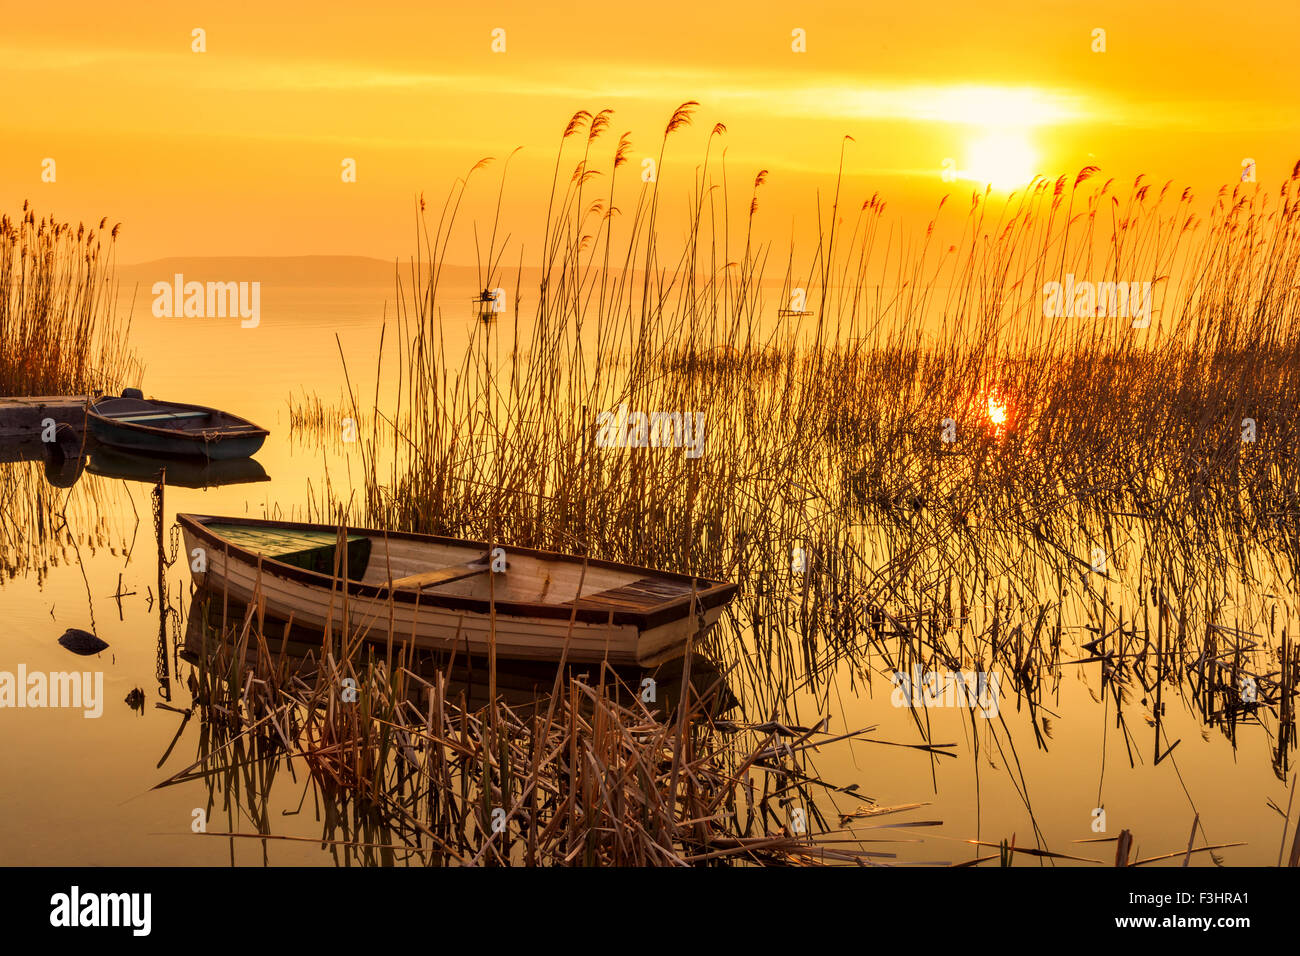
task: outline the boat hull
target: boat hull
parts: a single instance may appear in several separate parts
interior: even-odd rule
[[[147,401],[143,399],[104,397],[88,406],[86,420],[91,434],[101,444],[128,451],[161,457],[178,457],[221,461],[248,458],[260,449],[269,433],[250,422],[216,409],[179,403]],[[190,427],[184,427],[181,422],[190,422]]]
[[[250,457],[262,447],[266,436],[258,436],[218,439],[214,441],[205,441],[200,438],[157,436],[105,421],[90,419],[90,429],[96,440],[106,445],[129,451],[164,457],[202,458],[213,461],[233,460]]]

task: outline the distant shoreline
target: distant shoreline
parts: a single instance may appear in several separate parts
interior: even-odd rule
[[[305,256],[251,256],[169,257],[115,267],[116,278],[153,282],[180,273],[199,280],[236,278],[251,281],[272,281],[284,284],[301,283],[337,285],[392,283],[396,269],[400,268],[404,276],[409,276],[413,267],[409,261],[397,262],[362,256]],[[478,281],[479,269],[472,265],[446,264],[441,268],[448,281],[472,283]],[[504,269],[504,274],[513,278],[518,269]],[[422,274],[429,268],[426,263],[420,266]]]

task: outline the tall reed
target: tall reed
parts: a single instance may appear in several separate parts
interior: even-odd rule
[[[26,201],[18,219],[0,217],[0,395],[73,395],[115,391],[138,375],[138,367],[128,346],[129,319],[118,316],[114,301],[116,292],[112,277],[113,249],[121,224],[108,228],[106,218],[96,228],[57,222],[52,216],[39,219]]]

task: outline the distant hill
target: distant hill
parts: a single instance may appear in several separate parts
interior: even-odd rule
[[[177,273],[184,275],[187,281],[254,281],[285,286],[367,286],[391,284],[394,279],[396,263],[363,256],[296,256],[292,257],[170,257],[142,263],[116,267],[116,275],[123,285],[169,280]],[[443,281],[450,284],[473,285],[477,280],[477,270],[474,266],[445,265],[442,272]],[[409,279],[412,267],[408,259],[400,264],[404,280]],[[513,279],[515,269],[506,273]]]

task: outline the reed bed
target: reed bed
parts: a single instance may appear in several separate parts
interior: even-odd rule
[[[395,426],[390,445],[362,441],[370,472],[354,516],[375,526],[493,539],[738,579],[751,597],[767,589],[813,589],[813,613],[829,612],[831,593],[858,594],[865,605],[904,601],[897,586],[908,577],[931,589],[952,578],[969,588],[979,572],[1009,571],[1025,549],[1055,577],[1077,579],[1098,547],[1118,561],[1115,524],[1136,519],[1158,560],[1212,565],[1221,577],[1263,552],[1284,588],[1295,582],[1300,474],[1294,458],[1300,390],[1300,334],[1294,290],[1300,169],[1272,195],[1260,189],[1221,191],[1203,221],[1191,195],[1136,182],[1123,198],[1090,167],[1073,177],[1037,181],[999,206],[977,192],[963,221],[945,223],[940,210],[924,237],[888,238],[879,197],[851,205],[837,195],[806,267],[791,252],[782,289],[801,284],[813,315],[772,316],[762,289],[770,248],[754,237],[765,173],[757,176],[747,216],[727,217],[726,179],[706,159],[691,184],[685,241],[667,255],[657,234],[661,186],[671,175],[661,162],[659,182],[641,185],[622,216],[609,215],[628,138],[621,139],[605,172],[610,194],[592,198],[593,156],[612,118],[576,114],[562,137],[556,179],[565,155],[578,162],[548,214],[534,314],[522,318],[516,289],[509,354],[497,365],[490,344],[503,325],[476,328],[465,353],[447,354],[438,268],[472,173],[454,187],[434,228],[426,224],[398,306],[398,407],[377,415]],[[1044,319],[1039,289],[1068,275],[1153,282],[1151,328],[1136,331],[1126,319]],[[599,448],[597,414],[619,408],[705,413],[707,451],[694,459],[678,450]],[[667,124],[664,145],[689,124],[694,104],[684,104]],[[797,547],[821,572],[799,576],[789,570]],[[505,250],[494,246],[484,253],[487,286]]]
[[[1284,779],[1294,751],[1300,476],[1294,453],[1300,392],[1300,301],[1294,291],[1300,245],[1300,165],[1273,190],[1238,185],[1203,204],[1188,190],[1102,179],[1097,168],[1034,183],[1003,201],[974,192],[963,216],[946,197],[922,236],[890,226],[881,197],[847,199],[838,180],[814,248],[786,258],[779,297],[769,297],[772,244],[759,239],[765,170],[756,174],[739,215],[732,208],[714,126],[693,176],[678,183],[688,208],[671,247],[660,236],[661,191],[674,175],[666,147],[690,125],[696,103],[677,109],[661,137],[657,182],[617,190],[630,139],[604,147],[612,114],[578,112],[563,131],[535,289],[514,291],[509,316],[473,330],[467,350],[447,350],[439,273],[463,197],[483,165],[455,184],[435,224],[422,224],[418,253],[398,278],[396,370],[376,369],[399,380],[390,441],[362,441],[366,483],[344,511],[359,523],[579,553],[739,581],[742,591],[703,647],[729,667],[746,709],[797,724],[805,707],[825,713],[835,687],[858,691],[911,665],[996,670],[1033,719],[1035,747],[1052,745],[1037,708],[1058,696],[1066,666],[1098,674],[1097,698],[1142,714],[1155,728],[1155,762],[1173,750],[1159,719],[1164,688],[1187,688],[1204,721],[1232,737],[1243,723],[1271,726],[1274,772]],[[601,447],[598,415],[618,408],[704,414],[706,452],[690,458],[679,449]],[[1134,328],[1133,316],[1048,317],[1045,287],[1069,279],[1151,284],[1150,324]],[[495,222],[482,262],[487,287],[505,255]],[[990,727],[1011,773],[1017,758],[1004,720]],[[332,517],[343,503],[326,494],[313,507]],[[915,719],[919,739],[930,742],[924,711]],[[798,289],[806,306],[787,307]]]
[[[342,862],[439,865],[764,865],[871,864],[891,861],[888,834],[857,836],[840,823],[910,809],[864,806],[856,787],[836,788],[817,776],[810,759],[817,748],[866,737],[871,728],[844,735],[771,721],[754,724],[715,715],[713,683],[698,692],[686,665],[672,703],[646,701],[643,689],[607,667],[584,674],[558,669],[551,685],[508,704],[503,694],[478,707],[447,676],[454,662],[424,667],[410,651],[389,649],[387,658],[346,637],[286,653],[289,630],[267,625],[255,607],[230,618],[217,595],[192,611],[187,647],[196,659],[189,685],[200,727],[198,760],[159,784],[160,788],[202,779],[209,790],[208,817],[226,816],[225,828],[207,832],[235,841],[298,839],[318,842]],[[275,832],[270,799],[273,782],[296,766],[308,772],[322,830],[319,840]],[[822,816],[817,797],[829,794],[858,806],[847,818]]]
[[[825,719],[808,728],[772,719],[751,723],[721,703],[716,673],[692,677],[689,661],[664,687],[677,693],[647,704],[638,676],[601,666],[582,673],[561,667],[552,678],[481,701],[489,678],[480,670],[477,687],[467,685],[452,659],[366,644],[355,635],[315,636],[263,618],[259,609],[224,605],[220,594],[200,594],[191,609],[184,651],[193,664],[188,684],[193,703],[185,710],[158,704],[183,716],[176,738],[197,717],[198,759],[158,784],[158,788],[198,782],[207,790],[205,835],[229,840],[233,864],[244,846],[260,845],[266,863],[277,840],[316,844],[341,865],[897,865],[902,845],[922,842],[941,821],[901,818],[926,804],[881,805],[855,785],[833,786],[813,762],[838,746],[885,743],[868,727],[833,735]],[[949,840],[930,865],[1012,865],[1017,855],[1037,864],[1106,864],[1105,851],[1077,844],[1116,843],[1116,867],[1190,859],[1241,845],[1203,839],[1198,814],[1184,850],[1141,857],[1130,833],[1081,841],[1063,851],[1021,841]],[[274,797],[276,782],[304,771],[320,834],[285,833]],[[1111,667],[1147,675],[1167,659],[1154,648],[1133,655],[1139,635],[1125,632],[1120,652],[1104,655]],[[1111,675],[1103,691],[1120,701],[1124,682]],[[1033,707],[1034,687],[1019,686],[1013,695]],[[903,745],[924,753],[947,756],[939,745]],[[1205,656],[1188,668],[1214,680]],[[1300,660],[1289,656],[1284,683],[1300,672]],[[1223,683],[1224,699],[1238,700],[1235,681]],[[1158,695],[1163,676],[1156,675],[1147,692]],[[1197,692],[1212,698],[1216,689],[1204,681]]]
[[[322,435],[342,435],[346,419],[350,418],[358,429],[364,428],[369,417],[362,411],[354,411],[351,402],[344,397],[335,402],[326,402],[316,395],[308,394],[304,391],[302,395],[290,394],[287,400],[288,422],[292,433],[302,433]]]
[[[118,484],[86,473],[79,466],[60,462],[55,465],[23,460],[0,463],[0,577],[3,581],[33,575],[38,586],[44,586],[51,570],[63,566],[78,566],[102,553],[125,556],[131,552],[130,516],[132,509],[128,492]],[[26,447],[39,456],[41,446],[28,443]]]
[[[1263,192],[1219,197],[1207,226],[1190,211],[1190,197],[1164,209],[1140,182],[1124,203],[1109,193],[1111,182],[1085,195],[1089,175],[1035,184],[998,211],[977,194],[961,234],[970,234],[966,254],[926,252],[888,267],[899,281],[887,296],[869,282],[875,260],[895,253],[877,248],[883,202],[867,202],[849,241],[832,233],[819,241],[806,284],[822,307],[814,318],[768,320],[761,293],[766,248],[754,250],[747,226],[745,258],[707,272],[733,252],[711,204],[723,202],[701,172],[687,238],[673,273],[661,266],[655,232],[659,183],[642,187],[623,246],[611,255],[613,226],[600,201],[581,207],[591,145],[603,130],[593,117],[578,114],[576,136],[589,124],[583,160],[550,218],[535,316],[515,319],[514,343],[502,367],[493,367],[489,328],[478,328],[463,356],[444,351],[436,265],[399,304],[400,407],[381,416],[398,424],[390,452],[386,477],[374,467],[359,514],[377,524],[450,533],[495,531],[523,545],[600,548],[602,555],[724,574],[739,571],[769,481],[781,493],[770,513],[789,516],[796,499],[814,500],[845,517],[855,505],[909,526],[911,537],[933,536],[997,515],[997,533],[1047,531],[1057,515],[1105,518],[1120,506],[1158,521],[1204,516],[1296,555],[1296,402],[1300,395],[1300,330],[1291,282],[1297,253],[1296,175],[1281,186],[1278,210]],[[1137,333],[1121,320],[1044,320],[1035,288],[1071,269],[1084,276],[1154,278],[1159,289],[1152,330]],[[634,409],[705,412],[708,452],[697,460],[663,450],[598,448],[596,415],[622,404]],[[421,258],[436,262],[454,223],[455,192]],[[773,526],[764,537],[785,553],[793,529]],[[1096,225],[1112,205],[1124,214],[1104,236]],[[1177,261],[1188,275],[1175,287],[1164,273]],[[994,426],[989,401],[998,402],[1008,419]],[[1257,429],[1248,444],[1241,435],[1248,417]],[[1200,528],[1221,543],[1223,526]],[[956,438],[942,441],[946,419]]]
[[[120,317],[114,306],[116,291],[112,277],[113,249],[121,224],[109,228],[106,218],[97,227],[57,222],[52,216],[39,219],[26,201],[18,219],[0,217],[0,395],[76,395],[115,391],[139,376],[140,368],[128,346],[129,316]]]

